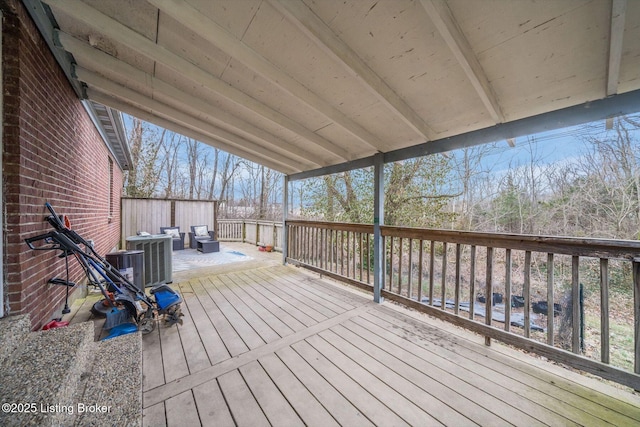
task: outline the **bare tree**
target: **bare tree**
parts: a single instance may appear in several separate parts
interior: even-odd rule
[[[129,142],[133,161],[131,169],[127,173],[125,185],[125,193],[130,196],[139,197],[150,197],[154,194],[161,177],[161,167],[164,159],[160,154],[159,147],[163,146],[166,131],[162,130],[159,135],[157,131],[148,124],[140,120],[133,118],[131,130],[129,134]]]

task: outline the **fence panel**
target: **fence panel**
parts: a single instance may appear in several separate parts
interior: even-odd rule
[[[121,247],[126,247],[126,238],[136,234],[141,231],[157,235],[160,231],[160,227],[177,226],[188,236],[191,225],[206,225],[214,231],[217,227],[215,215],[217,201],[164,199],[136,198],[121,198]],[[188,237],[185,237],[185,243],[188,248]]]
[[[175,203],[175,226],[180,227],[180,230],[186,232],[185,245],[189,247],[189,231],[191,231],[190,226],[207,225],[209,230],[215,230],[215,202],[211,201],[185,201],[177,200]]]
[[[151,234],[158,234],[161,227],[171,225],[171,201],[154,199],[145,199],[123,198],[121,202],[121,248],[126,247],[126,237],[135,235],[140,231],[147,232]]]

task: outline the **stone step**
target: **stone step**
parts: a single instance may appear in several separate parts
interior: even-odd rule
[[[0,425],[7,426],[39,425],[41,426],[72,425],[77,411],[75,407],[81,396],[82,388],[81,376],[90,368],[95,354],[94,332],[93,325],[89,322],[71,326],[30,333],[0,368],[0,395],[4,404],[17,404],[16,412],[0,412]]]
[[[31,326],[30,317],[27,315],[18,315],[16,316],[11,316],[0,319],[0,366],[5,365],[5,360],[13,354],[16,349],[20,347],[21,343],[26,339],[30,332]]]
[[[84,411],[75,422],[77,426],[140,426],[142,422],[142,334],[138,332],[121,336],[104,341],[96,342],[97,356],[94,361],[91,372],[85,379],[85,389],[82,401],[88,404],[96,405],[95,411]]]
[[[93,322],[83,322],[46,331],[23,333],[23,319],[12,319],[12,331],[23,337],[9,340],[13,349],[0,365],[0,404],[14,404],[15,412],[0,412],[0,426],[23,426],[27,425],[50,426],[112,426],[117,425],[138,426],[142,424],[142,342],[140,333],[129,334],[96,343]],[[2,334],[3,346],[6,336]],[[30,323],[27,315],[26,324]]]

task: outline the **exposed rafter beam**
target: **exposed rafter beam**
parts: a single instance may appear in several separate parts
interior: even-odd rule
[[[343,65],[350,74],[360,80],[370,92],[402,119],[410,127],[425,139],[430,140],[435,138],[436,134],[422,118],[379,76],[345,43],[300,0],[269,0],[270,4],[286,17],[327,53]]]
[[[328,159],[318,159],[318,155],[309,152],[295,145],[279,139],[275,136],[208,103],[202,99],[185,93],[163,81],[148,74],[106,53],[92,47],[88,44],[63,32],[57,31],[56,36],[65,47],[85,68],[99,72],[109,78],[116,79],[118,83],[132,89],[136,87],[145,87],[153,94],[153,99],[164,98],[172,105],[183,110],[187,106],[198,111],[219,126],[232,128],[234,133],[248,135],[266,143],[269,148],[286,156],[290,154],[298,158],[301,162],[318,166],[325,166],[331,163]],[[336,160],[335,156],[330,160]]]
[[[327,151],[336,155],[345,160],[351,160],[354,156],[342,148],[320,136],[279,112],[255,99],[205,71],[178,55],[168,50],[83,2],[78,0],[45,0],[50,6],[84,23],[90,28],[111,39],[128,47],[145,56],[178,72],[186,78],[210,90],[244,108],[283,127]]]
[[[618,85],[622,52],[626,10],[627,4],[627,0],[612,0],[609,54],[607,82],[607,96],[616,94],[618,90]]]
[[[102,92],[98,89],[92,88],[87,88],[86,91],[88,96],[95,101],[140,119],[185,136],[221,149],[229,153],[265,166],[277,171],[284,173],[291,169],[278,163],[273,162],[263,159],[248,151],[228,146],[224,149],[218,140],[194,130],[180,125],[155,114],[116,97]]]
[[[235,147],[253,152],[274,162],[278,162],[293,169],[299,168],[300,162],[294,159],[285,157],[225,130],[219,128],[151,98],[120,85],[91,71],[78,67],[75,71],[76,77],[90,87],[94,87],[105,93],[124,99],[130,100],[132,104],[137,105],[152,111],[157,115],[209,136],[224,143],[229,147]]]
[[[470,81],[493,120],[497,123],[501,123],[505,121],[504,117],[496,97],[487,78],[468,41],[460,29],[447,4],[442,0],[420,0],[423,7],[443,38]]]
[[[189,28],[233,58],[272,82],[316,111],[322,114],[349,132],[369,147],[379,150],[384,150],[384,144],[377,137],[355,122],[296,80],[280,69],[215,22],[185,2],[176,0],[146,0],[167,15]]]

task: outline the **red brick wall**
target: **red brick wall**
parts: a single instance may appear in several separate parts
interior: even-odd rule
[[[46,283],[52,277],[65,277],[63,259],[56,257],[60,253],[30,250],[23,239],[51,230],[43,219],[48,213],[44,206],[45,201],[51,203],[58,213],[69,215],[74,229],[86,239],[93,239],[100,255],[109,252],[119,242],[120,196],[123,180],[122,173],[114,161],[113,192],[113,217],[109,219],[109,151],[24,7],[19,0],[2,0],[0,4],[3,10],[3,84],[4,100],[3,173],[7,228],[5,232],[5,295],[9,301],[8,315],[27,313],[31,314],[32,328],[38,329],[47,322],[64,301],[64,288]],[[71,280],[78,281],[83,277],[76,261],[70,257],[70,264],[73,268]]]

